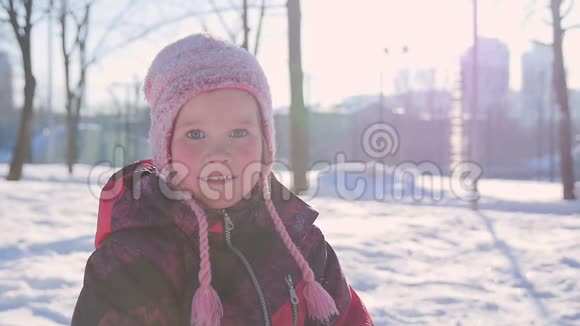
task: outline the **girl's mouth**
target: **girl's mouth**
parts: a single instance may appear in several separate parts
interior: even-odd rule
[[[212,184],[217,185],[224,184],[231,181],[235,179],[236,177],[229,175],[222,175],[217,173],[213,173],[205,177],[200,177],[200,179],[208,183],[208,184]]]

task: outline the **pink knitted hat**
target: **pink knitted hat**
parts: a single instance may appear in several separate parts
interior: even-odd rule
[[[174,122],[181,107],[196,95],[219,89],[238,89],[243,90],[254,96],[259,103],[263,134],[266,145],[264,163],[260,178],[264,201],[278,233],[300,268],[305,282],[304,292],[309,318],[325,323],[338,312],[333,299],[315,279],[312,270],[290,237],[271,200],[270,187],[270,174],[275,154],[275,139],[272,106],[268,81],[262,69],[254,56],[245,50],[206,34],[195,34],[179,40],[165,47],[156,57],[150,67],[144,83],[145,96],[150,106],[151,126],[149,134],[154,163],[160,172],[167,171],[166,167],[171,161],[169,152]],[[206,214],[194,199],[189,199],[188,203],[197,217],[199,227],[200,253],[199,287],[195,293],[192,301],[191,326],[219,326],[223,313],[221,302],[217,293],[211,286],[211,266],[209,258],[208,227]]]

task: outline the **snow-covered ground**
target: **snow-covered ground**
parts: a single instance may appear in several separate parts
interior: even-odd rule
[[[560,185],[551,183],[497,180],[482,180],[480,187],[482,195],[479,212],[473,212],[466,201],[454,197],[446,179],[440,179],[444,185],[440,190],[427,189],[428,198],[416,201],[411,198],[376,200],[366,193],[357,200],[347,200],[343,190],[340,195],[333,191],[337,178],[327,175],[316,182],[318,174],[312,173],[311,177],[318,190],[304,198],[321,213],[317,223],[337,252],[347,276],[371,312],[376,325],[406,324],[483,325],[580,325],[580,202],[560,202]],[[63,166],[26,166],[24,180],[19,182],[0,181],[0,325],[69,325],[76,298],[81,287],[85,262],[92,250],[96,221],[98,191],[111,171],[105,168],[94,169],[88,166],[78,166],[75,175],[69,179]],[[379,182],[385,189],[407,188],[406,182],[391,181]],[[366,175],[367,188],[376,190],[376,180]],[[0,177],[6,173],[7,165],[0,165]],[[289,176],[283,173],[279,176],[287,184]]]

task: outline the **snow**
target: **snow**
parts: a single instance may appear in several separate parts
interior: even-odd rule
[[[566,202],[560,200],[561,188],[559,184],[544,182],[497,180],[481,180],[480,212],[473,212],[466,201],[454,195],[447,178],[435,179],[444,186],[435,188],[394,178],[378,179],[368,172],[360,177],[367,182],[367,191],[357,200],[344,199],[331,189],[337,183],[336,175],[312,171],[310,176],[318,191],[304,196],[305,200],[321,213],[317,223],[337,253],[347,277],[369,309],[376,325],[410,324],[502,325],[539,324],[580,325],[580,201]],[[25,167],[24,180],[17,182],[0,181],[0,325],[65,325],[69,323],[82,282],[85,263],[93,248],[99,189],[114,170],[104,167],[78,166],[73,177],[68,177],[65,167],[58,165],[30,165]],[[423,189],[427,195],[421,201],[411,198],[375,200],[369,193],[377,183],[408,193],[409,189]],[[286,184],[290,184],[290,176],[282,171],[278,176]],[[0,177],[6,173],[8,167],[0,164]]]

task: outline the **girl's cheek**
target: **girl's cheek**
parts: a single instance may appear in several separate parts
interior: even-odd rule
[[[239,157],[242,158],[247,161],[260,160],[261,158],[261,142],[257,141],[252,141],[247,143],[242,146],[240,146],[237,152]]]
[[[183,158],[186,154],[186,147],[183,142],[179,141],[175,141],[173,144],[172,149],[172,157],[177,161],[182,160]]]
[[[195,162],[198,162],[198,158],[200,151],[190,144],[183,142],[176,142],[173,147],[172,156],[175,162],[184,165],[186,165],[189,171],[194,170],[194,166]]]

